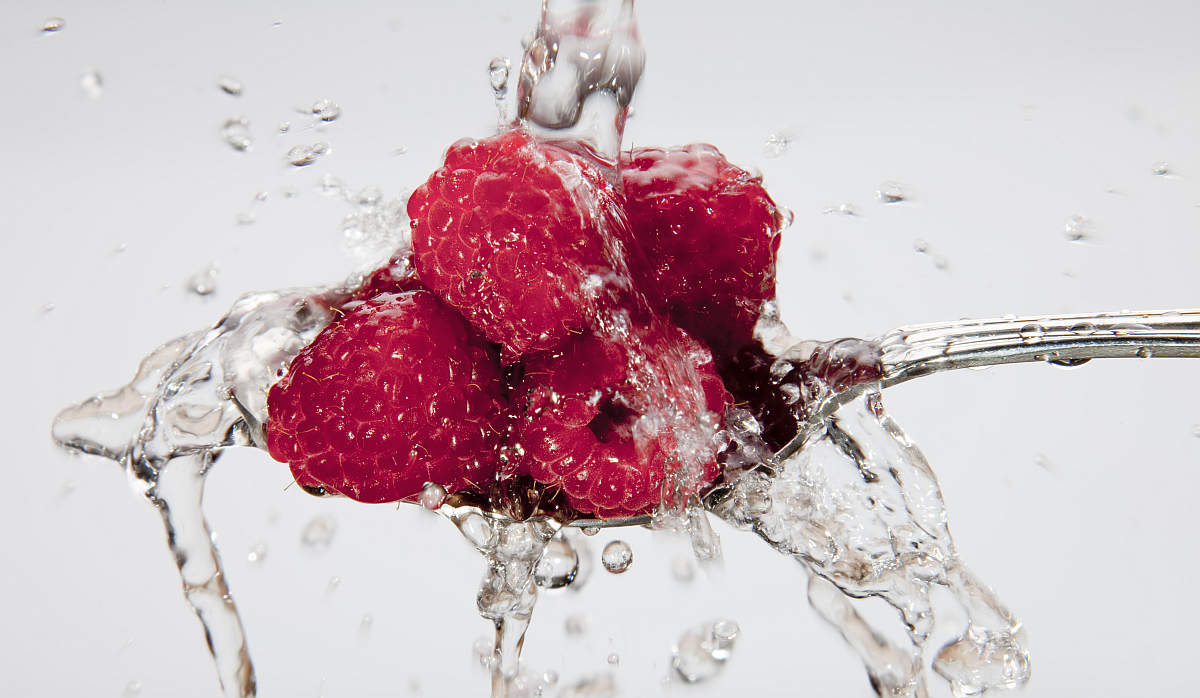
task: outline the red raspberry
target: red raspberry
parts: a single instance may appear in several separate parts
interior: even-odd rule
[[[411,250],[404,249],[392,256],[387,263],[366,276],[361,284],[351,297],[355,300],[369,300],[382,293],[396,293],[424,289],[416,275],[414,258]]]
[[[513,395],[513,408],[517,415],[514,438],[509,446],[520,472],[542,483],[561,488],[572,508],[604,519],[646,513],[660,501],[667,459],[674,458],[677,448],[699,448],[697,485],[711,482],[718,474],[715,458],[718,444],[712,438],[705,444],[681,443],[677,435],[686,432],[687,423],[708,425],[697,432],[711,435],[729,398],[713,368],[710,351],[670,323],[661,322],[652,328],[635,328],[630,336],[618,340],[589,333],[570,340],[557,351],[534,355],[526,360],[524,378]],[[655,421],[673,411],[674,421]]]
[[[622,157],[622,174],[628,219],[641,252],[632,270],[634,279],[655,308],[670,315],[683,328],[704,341],[719,355],[728,356],[750,341],[762,302],[775,296],[776,261],[783,218],[759,179],[729,163],[715,147],[703,143],[668,149],[654,148],[636,149]]]
[[[620,198],[594,158],[541,141],[520,130],[511,130],[483,140],[462,140],[449,148],[443,166],[415,191],[408,203],[417,268],[423,281],[491,340],[503,345],[505,365],[530,351],[552,349],[570,334],[584,329],[591,314],[583,286],[593,274],[608,277],[616,268],[624,274],[623,245],[617,239],[628,240],[628,229],[621,210]]]
[[[451,491],[477,486],[494,476],[499,430],[496,425],[505,407],[500,392],[499,364],[494,351],[456,314],[429,291],[418,290],[347,303],[346,314],[327,327],[291,363],[287,373],[268,393],[267,448],[274,459],[289,463],[297,482],[309,489],[318,484],[327,491],[365,502],[385,502],[415,497],[426,482],[436,482]]]

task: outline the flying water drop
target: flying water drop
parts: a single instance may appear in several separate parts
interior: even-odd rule
[[[318,159],[329,151],[329,144],[322,142],[318,142],[310,145],[298,145],[293,147],[287,152],[286,157],[287,162],[295,167],[304,167],[312,164]]]
[[[711,679],[719,673],[732,655],[734,643],[740,631],[739,625],[731,620],[724,619],[690,629],[681,636],[672,651],[671,665],[676,675],[686,683],[700,683]]]
[[[233,76],[225,75],[218,78],[217,87],[226,94],[232,96],[239,96],[243,93],[244,87],[243,82]]]
[[[601,560],[604,567],[609,573],[620,574],[628,570],[633,561],[633,552],[628,543],[620,540],[615,540],[608,543],[603,550]]]
[[[221,127],[221,134],[226,143],[232,147],[235,151],[244,152],[250,150],[253,144],[253,139],[249,131],[249,123],[247,119],[243,117],[227,118]]]
[[[556,538],[550,542],[534,570],[534,581],[540,587],[550,589],[565,587],[573,583],[580,568],[580,560],[577,552],[566,539]]]

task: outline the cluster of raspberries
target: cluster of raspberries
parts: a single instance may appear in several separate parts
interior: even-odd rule
[[[721,417],[732,400],[718,371],[749,343],[763,301],[773,298],[781,215],[757,178],[731,164],[711,145],[640,149],[624,153],[617,168],[604,164],[582,147],[546,142],[516,128],[482,140],[462,140],[449,147],[444,164],[408,200],[413,245],[368,277],[330,325],[292,361],[284,377],[270,390],[265,434],[272,457],[289,464],[298,484],[370,503],[413,499],[428,482],[459,492],[487,495],[500,482],[522,477],[581,513],[608,518],[649,512],[660,499],[666,473],[683,452],[692,458],[693,483],[704,484],[716,478]]]

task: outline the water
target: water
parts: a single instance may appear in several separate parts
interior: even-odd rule
[[[886,181],[881,184],[876,192],[876,197],[879,202],[888,205],[902,203],[910,198],[904,186],[897,182],[893,181]]]
[[[328,143],[322,142],[318,142],[311,144],[294,146],[287,151],[285,158],[288,163],[295,167],[304,167],[312,164],[329,152],[329,147]]]
[[[631,566],[633,562],[633,552],[630,546],[624,541],[616,540],[608,543],[603,550],[601,558],[605,570],[613,574],[620,574],[626,572]]]
[[[236,97],[241,96],[244,90],[244,85],[241,80],[231,76],[225,75],[218,78],[217,87],[225,94]]]
[[[341,107],[329,99],[319,99],[312,104],[308,111],[319,121],[326,123],[332,122],[338,119],[342,115]]]
[[[94,68],[89,68],[84,71],[80,78],[80,85],[87,97],[92,100],[97,100],[101,98],[103,94],[103,79],[99,71]]]
[[[60,32],[66,27],[66,20],[61,17],[54,16],[46,19],[41,27],[41,32],[45,34],[52,34]]]
[[[249,122],[245,117],[227,118],[221,128],[221,136],[227,144],[236,151],[243,152],[250,150],[254,142],[249,130]]]
[[[685,683],[692,684],[706,682],[716,677],[723,669],[733,654],[734,644],[741,630],[735,621],[722,619],[692,628],[682,634],[672,649],[671,666],[674,676]]]
[[[304,527],[301,532],[300,541],[303,547],[313,550],[327,549],[331,544],[336,533],[337,527],[336,521],[331,515],[319,515],[312,518]]]

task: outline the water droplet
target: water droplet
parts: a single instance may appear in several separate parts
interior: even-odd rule
[[[423,487],[419,495],[419,503],[425,508],[431,511],[435,511],[443,505],[447,496],[447,492],[445,488],[437,483],[427,482]]]
[[[1083,358],[1051,358],[1047,360],[1049,364],[1062,368],[1075,368],[1091,362],[1091,358],[1085,357]]]
[[[689,583],[695,579],[695,567],[693,562],[691,556],[679,554],[672,559],[670,570],[674,579],[682,583]]]
[[[942,270],[946,270],[950,267],[948,258],[943,255],[934,255],[934,265],[937,269]]]
[[[1091,220],[1084,216],[1077,214],[1067,219],[1064,228],[1064,234],[1069,241],[1075,242],[1079,242],[1093,237],[1094,231],[1094,225]]]
[[[256,214],[252,212],[247,211],[245,212],[240,212],[235,215],[235,223],[239,225],[253,225],[256,221]]]
[[[853,204],[848,202],[844,202],[834,206],[828,207],[823,210],[823,214],[837,214],[849,217],[857,217],[859,214],[857,207]]]
[[[407,153],[407,148],[404,146],[399,146],[391,150],[393,156],[399,156],[403,155]]]
[[[801,397],[801,391],[798,385],[791,383],[784,383],[779,386],[779,390],[786,404],[793,405],[797,403]]]
[[[360,191],[355,198],[356,203],[361,206],[368,207],[373,207],[378,205],[381,201],[383,197],[381,190],[377,187],[373,186],[368,186]]]
[[[549,589],[560,588],[569,585],[574,581],[579,570],[579,555],[567,540],[561,539],[555,539],[548,544],[534,570],[534,581],[538,586]]]
[[[1136,355],[1139,358],[1149,358],[1153,357],[1153,351],[1148,347],[1142,347],[1137,350]]]
[[[488,75],[489,83],[497,99],[503,98],[507,91],[508,81],[510,72],[511,64],[510,60],[506,57],[495,57],[488,63]]]
[[[310,108],[310,112],[321,121],[327,123],[337,120],[341,114],[341,110],[340,106],[328,99],[319,99],[312,104]]]
[[[567,634],[573,636],[581,636],[587,632],[587,622],[585,617],[581,615],[576,614],[568,616],[565,620],[564,627]]]
[[[318,142],[311,145],[298,145],[293,147],[287,152],[286,159],[288,163],[296,167],[301,167],[310,165],[329,151],[329,144],[322,142]]]
[[[688,630],[682,635],[673,649],[671,665],[677,675],[686,683],[698,683],[709,680],[718,674],[732,655],[733,646],[740,629],[735,621],[728,620],[720,620]]]
[[[543,673],[541,678],[542,684],[548,687],[555,685],[559,680],[559,675],[554,670],[548,670]]]
[[[913,243],[913,250],[920,254],[924,254],[928,252],[930,248],[929,244],[926,240],[922,239],[916,239]]]
[[[41,306],[40,311],[43,314],[47,314],[55,310],[57,304],[51,303],[47,303]]]
[[[337,589],[341,585],[342,581],[341,577],[335,575],[330,578],[327,584],[326,589],[327,593],[331,593]]]
[[[1035,465],[1046,470],[1051,470],[1051,464],[1049,458],[1043,453],[1039,453],[1035,455],[1034,461]]]
[[[277,129],[280,134],[284,134],[290,131],[291,126],[290,122],[286,121],[282,121],[277,125]]]
[[[268,547],[266,543],[260,542],[252,546],[248,552],[247,559],[250,564],[260,564],[264,562],[268,551]]]
[[[301,531],[301,542],[304,547],[312,549],[323,549],[329,547],[334,537],[337,527],[336,520],[330,515],[318,515],[311,519]]]
[[[620,574],[628,570],[633,561],[633,552],[631,548],[625,541],[615,540],[608,543],[603,550],[601,558],[604,567],[609,573]]]
[[[45,20],[41,28],[42,33],[47,34],[51,34],[59,32],[65,28],[66,22],[64,18],[55,16],[56,17],[50,17]]]
[[[135,698],[141,694],[143,685],[139,680],[131,680],[126,685],[122,693],[123,698]]]
[[[185,288],[188,292],[201,297],[209,296],[215,293],[217,289],[216,280],[218,269],[214,264],[190,276],[185,283]]]
[[[485,669],[490,670],[496,665],[497,661],[493,641],[485,637],[480,637],[475,640],[472,646],[472,653],[479,665]]]
[[[239,96],[243,93],[244,87],[243,83],[235,77],[225,75],[218,78],[217,87],[227,95],[234,96]]]
[[[103,90],[103,79],[99,71],[94,68],[87,68],[81,76],[80,81],[80,85],[89,99],[96,100],[102,96]]]
[[[1158,161],[1153,164],[1151,170],[1152,174],[1156,176],[1167,176],[1173,174],[1169,164],[1164,161]]]
[[[766,138],[762,150],[765,157],[772,159],[778,158],[784,155],[790,150],[792,143],[792,137],[784,133],[773,133]]]
[[[227,144],[237,151],[242,152],[248,151],[254,143],[249,131],[249,124],[247,119],[243,117],[232,118],[226,119],[221,128],[221,134]]]
[[[1200,423],[1192,425],[1192,435],[1197,438],[1200,438]]]
[[[904,188],[900,183],[893,181],[886,181],[881,184],[876,192],[876,196],[877,200],[886,205],[901,203],[907,200],[908,196]]]
[[[586,526],[581,528],[581,531],[584,535],[589,537],[597,535],[601,529],[598,527]]]
[[[620,656],[616,653],[610,653],[606,658],[606,662],[611,666],[618,666],[620,662]]]
[[[1042,342],[1047,331],[1045,327],[1036,323],[1029,323],[1024,325],[1018,330],[1018,334],[1026,344],[1034,344]]]

